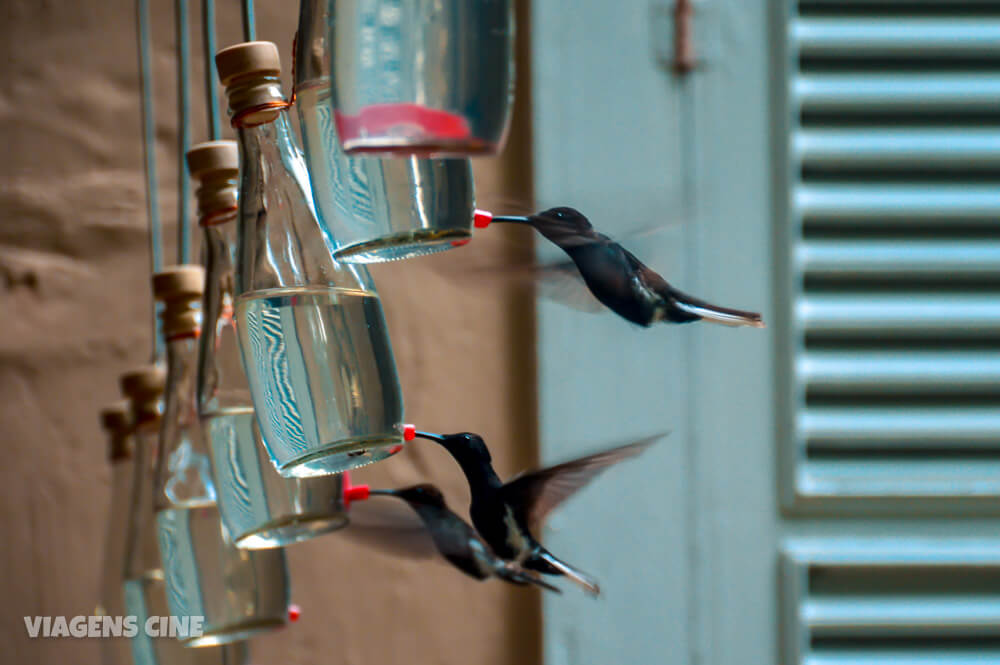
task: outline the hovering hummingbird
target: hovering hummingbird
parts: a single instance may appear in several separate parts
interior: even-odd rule
[[[394,496],[407,502],[421,518],[437,549],[450,563],[470,576],[480,580],[496,577],[513,584],[522,585],[532,584],[559,593],[559,589],[542,580],[537,574],[506,562],[496,556],[470,525],[447,507],[444,497],[436,486],[429,484],[419,484],[411,487],[393,490],[389,489],[374,489],[369,491],[370,495]]]
[[[589,576],[557,558],[545,549],[533,535],[551,511],[555,509],[609,466],[640,454],[663,435],[659,434],[631,444],[607,450],[558,465],[519,475],[505,484],[500,480],[491,463],[491,456],[482,437],[471,432],[443,435],[417,431],[414,436],[434,441],[445,447],[460,466],[469,484],[471,495],[470,515],[476,529],[497,556],[526,569],[552,575],[563,575],[593,595],[599,595],[599,584]]]
[[[646,327],[661,321],[679,324],[702,320],[729,326],[766,327],[759,313],[716,306],[686,294],[674,288],[659,274],[644,264],[621,245],[595,230],[586,216],[571,207],[557,207],[529,216],[493,216],[491,222],[528,224],[565,251],[575,265],[589,290],[602,304],[630,322]]]

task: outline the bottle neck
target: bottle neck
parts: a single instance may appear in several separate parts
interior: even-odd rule
[[[154,460],[158,447],[157,443],[159,418],[154,418],[137,425],[134,436],[134,446],[128,495],[128,506],[125,524],[125,536],[123,575],[125,580],[148,579],[156,577],[161,566],[156,541],[153,505],[153,492]]]
[[[239,142],[241,163],[245,170],[249,164],[248,158],[267,161],[276,160],[280,163],[290,164],[289,156],[299,155],[299,150],[292,131],[286,109],[277,110],[273,120],[256,124],[245,124],[237,127],[237,137]]]
[[[293,77],[296,93],[301,85],[329,77],[329,60],[326,46],[327,32],[328,0],[303,0],[300,4],[300,11],[297,35]]]
[[[236,214],[228,221],[203,227],[206,270],[206,282],[202,310],[202,333],[199,341],[197,395],[200,415],[204,416],[221,408],[232,407],[247,407],[251,404],[245,380],[239,370],[239,352],[234,318],[235,276],[235,258],[237,238]]]
[[[207,452],[200,434],[196,401],[196,387],[198,343],[196,334],[167,338],[167,385],[156,465],[152,507],[157,510],[214,502],[215,496]]]

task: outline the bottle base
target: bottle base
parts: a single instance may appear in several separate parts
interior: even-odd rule
[[[426,228],[383,236],[373,240],[356,243],[338,249],[334,254],[334,259],[347,263],[378,263],[395,261],[445,251],[462,244],[472,237],[468,228],[443,229],[426,229]]]
[[[379,437],[365,437],[354,440],[338,441],[284,464],[277,469],[282,476],[304,478],[335,474],[359,468],[388,458],[400,451],[403,447],[401,434],[396,433]]]
[[[206,629],[203,635],[181,641],[184,646],[190,648],[199,648],[224,645],[245,640],[263,633],[286,627],[285,620],[270,619],[272,620],[260,620],[252,622],[245,622],[231,626],[210,630]]]
[[[238,548],[252,550],[278,548],[305,541],[347,526],[349,520],[345,513],[336,515],[294,515],[276,519],[255,530],[241,535],[233,540]]]

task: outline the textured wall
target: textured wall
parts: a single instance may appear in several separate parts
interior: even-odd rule
[[[133,4],[124,0],[8,0],[3,3],[3,75],[0,79],[0,139],[6,148],[0,197],[0,435],[7,457],[0,469],[0,533],[0,663],[97,662],[97,644],[81,640],[27,640],[22,616],[90,614],[95,601],[110,477],[96,414],[100,406],[117,397],[117,374],[147,359],[149,344],[148,260],[141,172]],[[406,397],[408,419],[427,429],[481,431],[494,446],[496,464],[503,475],[529,465],[535,457],[534,346],[531,302],[515,284],[475,277],[475,267],[527,256],[529,239],[517,229],[490,230],[465,249],[375,270],[384,300]],[[303,617],[293,628],[255,642],[254,663],[422,663],[495,665],[538,662],[539,610],[535,592],[477,583],[436,564],[415,565],[331,536],[290,549],[294,600],[303,607]],[[172,70],[173,2],[153,2],[161,201],[165,221],[175,218],[174,84]],[[441,485],[457,507],[468,501],[460,474],[441,450],[419,445],[358,476],[371,484],[404,484],[428,478]],[[523,94],[511,146],[502,160],[476,163],[481,204],[527,199],[530,190]],[[290,54],[296,3],[271,1],[258,6],[258,37],[278,41],[282,55]],[[237,2],[219,3],[219,46],[238,42]],[[205,139],[200,85],[195,90],[194,140]],[[167,250],[172,253],[174,227],[167,225]],[[191,42],[201,40],[196,19]]]

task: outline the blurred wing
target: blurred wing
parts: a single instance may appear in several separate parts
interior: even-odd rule
[[[350,521],[348,526],[339,531],[338,535],[369,547],[400,557],[418,559],[429,559],[437,556],[437,550],[433,540],[418,516],[405,502],[388,497],[373,497],[365,501],[352,504],[349,515]]]
[[[564,463],[518,476],[503,486],[503,499],[518,510],[518,518],[524,521],[532,531],[538,529],[549,514],[608,467],[641,454],[666,433],[660,433],[623,446],[617,447]]]
[[[589,313],[599,313],[608,311],[606,307],[596,298],[587,286],[575,265],[570,261],[537,267],[538,294],[545,298],[577,310]]]

